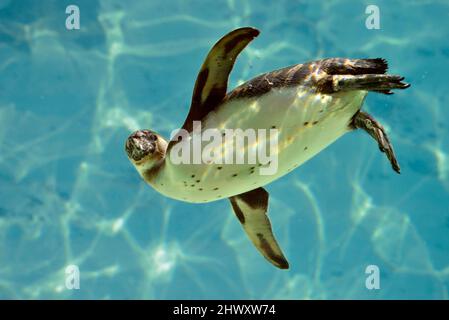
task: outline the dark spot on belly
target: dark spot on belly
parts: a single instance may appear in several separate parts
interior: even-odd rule
[[[191,187],[194,187],[195,185],[196,184],[191,184]]]
[[[216,168],[219,170],[221,170],[223,168],[220,166]]]
[[[235,177],[239,174],[236,173],[231,176],[234,177]]]
[[[273,125],[273,126],[270,127],[273,129],[275,129],[277,127]]]
[[[203,191],[203,188],[200,188],[197,190],[202,191]]]
[[[322,108],[319,112],[319,113],[323,113],[324,110]]]
[[[307,126],[309,123],[310,122],[304,122],[304,126]]]
[[[195,174],[193,174],[192,173],[191,178],[195,178]]]
[[[308,149],[307,145],[305,148],[304,146],[304,150],[307,150]]]
[[[222,196],[223,195],[218,195],[217,198],[221,198]]]
[[[199,183],[200,181],[201,180],[196,180],[196,183]]]
[[[317,121],[315,121],[311,124],[314,125],[315,125],[319,122]]]
[[[218,190],[220,188],[216,187],[212,190]]]

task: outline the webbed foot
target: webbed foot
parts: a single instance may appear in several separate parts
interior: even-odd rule
[[[360,111],[352,118],[352,124],[353,128],[363,129],[365,131],[372,137],[377,141],[380,151],[385,153],[392,166],[393,170],[400,174],[400,168],[398,163],[392,146],[384,129],[382,125],[378,122],[371,116],[364,112]]]

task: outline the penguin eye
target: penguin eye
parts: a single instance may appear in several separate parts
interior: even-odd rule
[[[153,134],[150,134],[149,139],[152,141],[156,141],[157,140],[157,136]]]

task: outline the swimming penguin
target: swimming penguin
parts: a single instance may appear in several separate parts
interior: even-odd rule
[[[392,147],[383,126],[371,116],[360,109],[369,91],[390,95],[393,89],[404,89],[409,87],[401,76],[386,74],[387,62],[383,59],[360,59],[330,58],[295,65],[260,75],[227,92],[228,78],[238,55],[259,33],[257,29],[246,27],[232,31],[219,40],[209,52],[198,74],[194,88],[190,109],[182,127],[169,141],[151,130],[139,130],[131,134],[126,142],[125,147],[129,159],[143,179],[156,190],[167,197],[187,202],[202,203],[228,198],[235,214],[249,238],[264,257],[277,268],[288,269],[289,264],[276,240],[267,214],[269,194],[263,186],[283,176],[321,151],[345,133],[361,128],[375,139],[381,151],[385,153],[394,171],[401,172]],[[235,159],[256,154],[255,149],[269,143],[275,145],[274,158],[261,158],[236,163]],[[193,158],[202,153],[207,140],[203,137],[207,133],[210,142],[212,137],[219,138],[208,150],[211,157],[202,157],[200,163]],[[244,141],[253,142],[237,145],[235,138],[249,130],[257,133],[264,129],[265,135],[246,134]],[[190,148],[192,152],[183,158],[179,155]]]

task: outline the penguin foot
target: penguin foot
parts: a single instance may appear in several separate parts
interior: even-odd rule
[[[400,168],[395,155],[393,148],[383,127],[380,123],[375,120],[372,116],[364,112],[360,111],[355,114],[352,120],[351,126],[355,129],[362,129],[370,135],[374,139],[377,141],[380,151],[386,154],[387,157],[390,162],[393,169],[395,171],[399,174],[400,172]]]
[[[410,84],[403,82],[404,77],[396,75],[380,74],[367,74],[363,75],[354,75],[356,76],[348,75],[338,75],[332,76],[333,92],[346,91],[361,90],[372,91],[387,94],[392,94],[392,89],[405,89],[410,87]]]

